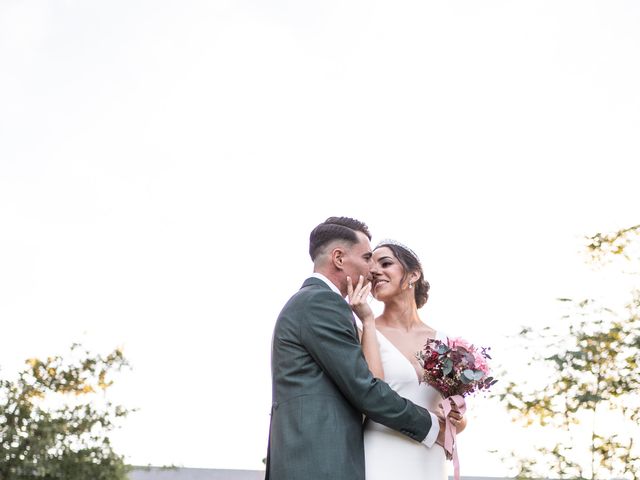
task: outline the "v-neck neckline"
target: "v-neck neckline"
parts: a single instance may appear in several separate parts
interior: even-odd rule
[[[416,369],[414,365],[409,358],[404,355],[401,350],[378,329],[376,327],[376,332],[388,343],[389,343],[394,350],[407,362],[416,375],[418,382],[418,384],[422,383],[422,375]],[[433,338],[429,337],[425,339],[425,343],[428,340],[438,339],[438,330]]]

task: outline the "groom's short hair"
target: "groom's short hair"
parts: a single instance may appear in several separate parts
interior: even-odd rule
[[[314,228],[310,234],[309,253],[313,262],[327,244],[335,240],[343,240],[350,244],[354,244],[358,242],[358,238],[356,232],[359,231],[365,234],[370,241],[371,235],[367,226],[364,222],[348,217],[328,217],[325,221]]]

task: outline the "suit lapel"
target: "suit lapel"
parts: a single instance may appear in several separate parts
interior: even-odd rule
[[[318,287],[323,288],[339,295],[334,291],[331,288],[327,283],[320,279],[315,277],[308,277],[304,282],[301,288],[312,287]],[[357,339],[359,338],[358,334],[355,319],[353,311],[350,316],[353,332]],[[343,299],[348,307],[348,302],[343,298]],[[351,311],[350,306],[349,309]]]
[[[333,291],[333,290],[326,282],[315,277],[308,277],[304,282],[301,288],[312,287],[318,287],[322,288],[326,290],[330,290],[341,298],[346,303],[349,308],[350,314],[351,326],[353,330],[353,334],[359,339],[358,332],[358,328],[356,325],[356,321],[354,317],[354,314],[345,298]]]

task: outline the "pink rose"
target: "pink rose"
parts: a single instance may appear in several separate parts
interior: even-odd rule
[[[475,368],[476,370],[480,370],[486,374],[489,372],[489,368],[486,359],[482,354],[483,353],[467,341],[460,337],[452,339],[449,343],[452,348],[459,346],[463,348],[472,354],[474,358]]]
[[[449,340],[449,346],[452,348],[459,346],[471,352],[473,350],[473,346],[470,344],[464,339],[460,337],[458,337],[453,339]]]
[[[472,351],[474,357],[476,369],[481,370],[483,373],[488,374],[489,372],[489,368],[486,359],[482,354],[482,353],[476,350]]]

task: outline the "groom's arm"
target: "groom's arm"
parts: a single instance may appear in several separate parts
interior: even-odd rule
[[[365,360],[352,323],[352,313],[345,301],[333,292],[327,291],[320,291],[310,295],[300,326],[300,337],[305,347],[314,359],[337,386],[344,396],[357,408],[374,421],[385,425],[429,446],[433,445],[440,430],[436,416],[400,396],[386,383],[372,376]]]

